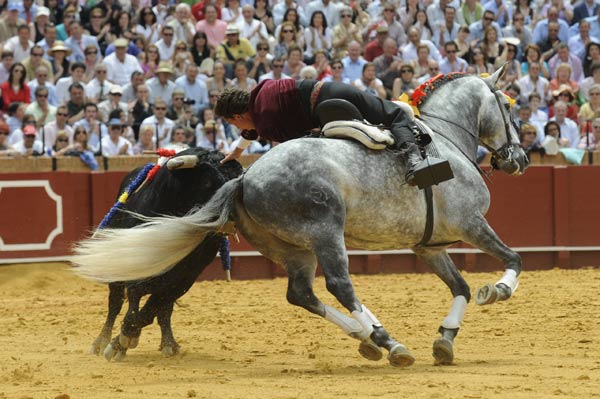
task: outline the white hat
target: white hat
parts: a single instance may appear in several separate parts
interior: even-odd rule
[[[50,16],[50,12],[49,8],[43,6],[39,6],[38,8],[37,6],[37,14],[36,12],[35,18],[39,17],[40,16],[45,16],[49,17]]]

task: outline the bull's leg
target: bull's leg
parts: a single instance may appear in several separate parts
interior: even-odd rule
[[[121,311],[125,296],[125,285],[122,283],[109,283],[108,312],[107,317],[103,327],[99,335],[92,344],[92,345],[88,353],[96,355],[104,352],[112,337],[112,331],[116,318]]]
[[[518,286],[518,277],[521,272],[521,257],[507,246],[503,243],[484,218],[480,217],[475,225],[465,231],[466,236],[463,240],[500,260],[504,263],[505,271],[504,276],[494,284],[489,283],[482,287],[477,289],[475,296],[475,302],[479,305],[491,304],[498,301],[506,300],[512,296]]]
[[[342,232],[337,235],[329,233],[327,236],[322,236],[314,241],[317,258],[323,269],[327,288],[336,298],[352,315],[362,328],[357,336],[362,342],[358,351],[364,356],[372,351],[376,346],[385,348],[389,351],[388,360],[394,366],[404,367],[412,365],[415,360],[406,347],[392,338],[377,319],[364,304],[361,304],[355,294],[348,270],[348,260]]]
[[[447,365],[452,364],[454,357],[453,347],[455,338],[462,322],[466,308],[471,296],[469,286],[460,274],[450,257],[445,249],[429,249],[417,248],[413,250],[421,260],[431,266],[436,275],[442,279],[450,289],[454,299],[449,313],[443,321],[438,330],[442,336],[433,343],[433,355],[435,360],[435,364],[442,365]]]
[[[130,287],[128,290],[128,296],[129,306],[121,328],[121,333],[114,338],[109,345],[105,348],[104,355],[108,361],[113,360],[119,361],[124,359],[126,355],[127,349],[136,347],[139,341],[139,337],[141,330],[138,326],[139,303],[142,296],[136,292],[136,290]]]
[[[173,310],[174,302],[170,302],[166,305],[163,305],[158,311],[157,316],[157,320],[159,325],[161,329],[161,340],[160,349],[162,353],[166,356],[173,356],[179,353],[180,346],[176,341],[173,335],[171,324],[171,317]]]

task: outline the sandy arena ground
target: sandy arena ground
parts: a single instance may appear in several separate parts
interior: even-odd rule
[[[182,347],[182,354],[173,358],[164,358],[158,350],[160,332],[156,323],[144,330],[137,348],[129,351],[125,362],[107,362],[104,358],[86,354],[104,322],[107,287],[77,278],[62,264],[0,266],[0,398],[291,398],[553,398],[600,398],[600,269],[558,270],[523,273],[519,290],[508,302],[480,308],[471,303],[455,345],[455,366],[434,367],[430,348],[437,335],[436,331],[451,304],[449,290],[433,275],[397,275],[353,276],[357,293],[394,336],[411,350],[417,361],[412,367],[404,369],[392,368],[385,359],[371,363],[357,354],[358,343],[327,322],[287,303],[285,299],[286,279],[199,283],[183,298],[181,307],[176,307],[173,322],[175,335]],[[473,291],[483,283],[496,281],[501,275],[464,273]],[[324,280],[316,279],[317,293],[327,304],[336,302],[324,289]]]

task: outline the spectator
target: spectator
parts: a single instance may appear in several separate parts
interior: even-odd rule
[[[410,97],[419,84],[414,77],[414,71],[413,67],[409,64],[405,64],[400,67],[400,72],[399,76],[394,80],[391,99],[394,100],[400,97],[404,92]]]
[[[218,124],[213,120],[209,120],[204,123],[203,129],[202,127],[201,131],[202,133],[196,137],[197,142],[197,146],[203,148],[210,150],[217,150],[224,153],[229,152],[230,149],[227,143],[224,139],[224,135],[218,129]]]
[[[123,95],[121,101],[128,103],[134,102],[136,98],[136,89],[139,85],[144,83],[144,77],[142,72],[136,71],[131,74],[129,83],[123,87]]]
[[[9,136],[8,143],[11,145],[15,146],[16,144],[24,139],[24,131],[27,126],[31,126],[35,128],[37,124],[34,116],[30,114],[24,114],[21,119],[21,124],[14,129]]]
[[[307,15],[303,7],[293,0],[285,0],[277,3],[273,8],[273,20],[275,25],[278,26],[284,21],[286,21],[285,14],[290,10],[294,10],[297,19],[300,24],[304,26],[308,26],[308,22],[304,16]]]
[[[250,92],[257,84],[256,80],[248,77],[248,72],[245,60],[238,60],[234,65],[234,69],[235,77],[230,84],[234,87]],[[208,103],[208,98],[206,98],[205,104]]]
[[[576,95],[579,90],[579,86],[575,80],[571,79],[572,75],[572,71],[571,66],[567,63],[562,63],[557,67],[556,72],[556,77],[550,80],[550,90],[559,90],[560,86],[565,85],[570,86],[572,93]]]
[[[546,78],[546,79],[550,79],[550,74],[549,70],[548,65],[542,58],[542,53],[539,46],[535,44],[530,44],[525,48],[524,55],[525,59],[521,62],[521,71],[523,76],[528,73],[529,65],[534,62],[536,62],[540,64],[542,76]]]
[[[430,53],[430,57],[439,63],[442,58],[437,48],[431,41],[427,40],[422,40],[420,31],[417,27],[412,27],[407,31],[408,40],[407,44],[403,46],[401,51],[403,60],[406,63],[418,59],[417,48],[422,44],[428,46]]]
[[[69,62],[83,62],[85,58],[84,50],[89,46],[94,46],[99,53],[100,49],[96,38],[88,34],[85,34],[80,22],[74,20],[69,23],[70,32],[70,36],[66,39],[65,44],[71,51],[69,58]]]
[[[312,0],[306,5],[305,10],[305,16],[312,16],[317,10],[323,13],[326,22],[328,26],[334,26],[339,24],[340,8],[342,4],[334,2],[330,0]]]
[[[24,59],[24,61],[22,62],[26,69],[26,79],[29,81],[35,78],[35,70],[41,66],[45,66],[51,72],[51,65],[49,61],[43,59],[44,52],[42,48],[38,45],[34,45],[30,51],[30,56]],[[50,78],[52,81],[53,77],[50,72]]]
[[[399,71],[401,66],[403,65],[402,58],[397,56],[397,45],[395,40],[391,38],[387,38],[384,42],[383,47],[383,54],[376,58],[373,62],[375,66],[376,77],[383,82],[386,93],[386,98],[391,98],[392,90],[395,79],[399,77]]]
[[[567,111],[568,105],[563,101],[557,101],[554,105],[554,110],[555,116],[549,120],[554,121],[560,126],[560,131],[561,137],[566,138],[568,141],[570,148],[576,148],[580,140],[578,127],[575,121],[572,120],[567,117]]]
[[[31,100],[31,96],[30,89],[25,79],[26,75],[25,67],[20,62],[16,62],[10,67],[8,80],[0,85],[0,94],[2,101],[2,109],[5,113],[8,109],[8,107],[11,103],[16,101],[29,104]]]
[[[210,46],[216,48],[225,40],[227,27],[227,23],[220,19],[219,20],[216,6],[207,2],[204,9],[205,19],[199,21],[196,25],[196,31],[201,32],[199,31],[205,32]]]
[[[314,61],[314,55],[317,50],[324,50],[329,53],[332,43],[332,30],[328,26],[327,20],[324,13],[318,10],[311,15],[309,26],[304,31],[304,37],[306,45],[306,49],[304,53],[304,62],[311,65]]]
[[[275,30],[274,37],[280,41],[281,39],[281,31],[284,23],[289,22],[293,25],[295,32],[295,43],[302,48],[306,47],[305,46],[304,31],[303,21],[306,19],[301,15],[299,15],[299,11],[293,8],[289,8],[289,9],[285,11],[283,20],[282,24],[278,25]],[[308,25],[308,22],[305,24]]]
[[[49,56],[48,51],[55,45],[57,37],[56,29],[56,25],[50,23],[45,25],[44,32],[44,38],[36,43],[38,45],[43,49],[44,53],[44,59],[51,62],[53,58]]]
[[[389,31],[387,26],[379,26],[376,30],[377,35],[375,39],[367,44],[364,51],[364,57],[366,61],[371,62],[377,57],[383,54],[383,44],[388,36]]]
[[[433,59],[429,59],[429,65],[427,74],[424,75],[417,79],[417,83],[421,84],[432,78],[436,76],[440,73],[440,67],[438,63],[438,62]]]
[[[174,38],[174,29],[170,26],[164,26],[161,30],[161,39],[156,42],[156,46],[158,47],[161,60],[167,60],[171,59],[175,51],[176,44],[177,42]]]
[[[3,49],[10,51],[13,53],[14,62],[23,62],[30,54],[31,49],[34,45],[33,41],[30,40],[31,31],[29,25],[22,24],[17,27],[17,35],[10,38],[4,43]]]
[[[587,77],[592,76],[592,65],[596,63],[600,64],[600,42],[598,43],[590,42],[586,48],[586,53],[583,65],[584,76]]]
[[[588,133],[583,135],[577,147],[577,148],[582,149],[589,151],[595,151],[599,149],[600,137],[600,117],[595,117],[592,122],[592,131]]]
[[[168,144],[171,140],[171,135],[174,122],[170,119],[166,118],[167,103],[161,99],[157,99],[154,104],[153,111],[153,115],[143,120],[140,129],[145,125],[149,125],[155,127],[155,142],[158,137],[159,148]]]
[[[502,50],[504,46],[501,46],[498,40],[497,33],[495,29],[491,26],[485,27],[484,35],[483,39],[476,44],[481,49],[483,53],[485,58],[485,62],[494,65]]]
[[[147,86],[150,91],[149,101],[152,103],[155,99],[160,98],[168,104],[170,104],[173,91],[177,85],[169,79],[173,76],[173,71],[169,64],[165,62],[161,62],[156,72],[156,76],[147,82]]]
[[[181,41],[176,44],[175,51],[173,55],[171,60],[171,64],[173,71],[175,79],[179,78],[185,74],[185,68],[188,63],[193,63],[193,57],[189,51],[186,42]]]
[[[193,107],[195,113],[201,108],[207,104],[208,104],[208,90],[206,84],[200,79],[198,79],[198,67],[192,61],[185,64],[185,75],[178,78],[175,82],[176,86],[184,90],[185,96],[195,100],[195,103]],[[245,69],[245,63],[243,60],[242,62]]]
[[[456,14],[456,19],[458,23],[462,26],[470,26],[475,23],[480,21],[484,13],[484,10],[482,5],[479,1],[475,0],[464,0],[464,1],[457,11]]]
[[[136,141],[136,135],[134,131],[131,126],[128,126],[127,121],[127,113],[120,108],[116,108],[109,113],[109,121],[112,119],[119,119],[122,124],[122,131],[121,136],[127,140],[128,140],[132,148]]]
[[[579,101],[586,102],[590,100],[589,91],[592,85],[596,84],[600,84],[600,62],[592,64],[591,69],[591,76],[584,79],[580,85],[579,96]]]
[[[68,124],[73,125],[80,120],[84,118],[84,104],[85,106],[84,88],[82,84],[78,82],[75,82],[70,85],[68,90],[70,99],[66,104],[69,113],[69,117]]]
[[[495,14],[495,19],[501,28],[503,28],[509,25],[512,17],[512,7],[506,5],[504,0],[489,0],[484,3],[484,9],[491,11]]]
[[[14,149],[12,145],[8,144],[9,127],[4,121],[0,119],[0,157],[7,156],[17,156],[21,154]]]
[[[332,56],[336,58],[342,58],[346,56],[348,51],[348,46],[353,40],[359,43],[363,42],[362,36],[357,25],[352,22],[353,13],[351,7],[345,6],[340,9],[340,23],[333,28],[332,33]],[[404,36],[405,36],[402,26],[397,22],[393,21],[394,14],[392,12],[390,24],[394,22],[397,26],[397,30]]]
[[[48,100],[49,92],[47,88],[43,86],[38,86],[35,90],[35,101],[29,104],[25,112],[26,114],[30,114],[34,116],[38,124],[38,128],[42,128],[46,124],[51,122],[56,119],[56,114],[57,108],[49,104]]]
[[[222,17],[221,17],[223,21],[230,25],[236,25],[242,22],[243,19],[240,4],[240,0],[229,0],[226,7],[222,8],[221,13]]]
[[[532,125],[525,123],[520,126],[520,134],[519,134],[521,145],[525,151],[528,156],[531,153],[536,153],[545,154],[545,150],[536,140],[537,136],[537,132],[536,128]]]
[[[531,30],[526,26],[525,19],[525,15],[518,11],[513,14],[512,25],[506,27],[502,30],[504,38],[515,38],[519,40],[517,56],[520,58],[524,51],[525,47],[533,42],[533,36]],[[525,0],[528,1],[532,0]]]
[[[214,58],[215,52],[215,48],[209,45],[206,33],[199,31],[194,35],[190,49],[193,59],[196,65],[200,67],[205,60]]]
[[[156,15],[158,25],[164,25],[166,21],[169,11],[169,0],[157,0],[157,4],[152,8],[153,13]]]
[[[567,104],[567,112],[566,116],[577,124],[579,124],[579,120],[578,116],[579,112],[579,108],[575,101],[575,96],[574,92],[568,84],[561,84],[558,89],[554,90],[553,93],[554,101],[562,101]],[[554,108],[552,105],[549,109],[549,116],[551,119],[554,115]]]
[[[540,43],[546,42],[551,34],[553,36],[553,40],[557,40],[561,42],[567,42],[569,37],[569,26],[567,22],[559,18],[559,10],[553,6],[548,9],[547,18],[542,19],[536,23],[533,32],[533,42],[541,46]],[[553,31],[551,33],[551,26]]]
[[[142,155],[146,152],[156,152],[156,146],[153,140],[154,129],[151,125],[146,125],[141,128],[139,134],[139,138],[137,144],[133,148],[133,155]]]
[[[456,11],[454,7],[448,5],[444,7],[443,20],[439,25],[434,25],[434,35],[433,40],[438,46],[438,47],[449,41],[457,41],[459,31],[461,27],[455,20],[456,15]],[[465,28],[469,28],[465,26]]]
[[[493,27],[497,33],[497,38],[502,38],[502,33],[501,29],[499,25],[495,20],[495,13],[489,10],[485,10],[482,18],[475,22],[469,25],[470,35],[469,39],[473,42],[481,41],[484,37],[485,30],[489,27]]]
[[[147,43],[156,43],[159,38],[159,27],[157,22],[157,18],[153,11],[151,7],[145,6],[147,7],[142,7],[138,15],[138,19],[137,24],[135,28],[136,33],[141,34],[146,42]]]
[[[88,99],[97,103],[100,103],[104,101],[108,98],[108,94],[110,90],[113,85],[107,79],[107,66],[101,63],[94,66],[94,78],[89,81],[84,87],[85,91],[85,95]]]
[[[249,61],[247,65],[249,69],[248,76],[256,81],[263,75],[271,71],[270,62],[272,57],[269,53],[269,45],[268,41],[262,41],[257,44],[256,49],[256,54],[253,59]]]
[[[50,154],[53,156],[60,156],[67,155],[68,152],[74,151],[76,145],[69,145],[69,135],[66,131],[62,130],[57,133],[57,134],[55,139],[51,147]]]
[[[335,82],[347,84],[352,84],[349,78],[344,76],[344,66],[342,61],[338,59],[331,61],[331,74],[324,77],[321,81],[326,82]]]
[[[127,53],[128,40],[121,38],[114,41],[115,52],[104,58],[103,63],[107,66],[108,72],[108,80],[116,84],[123,86],[128,83],[131,75],[134,71],[143,72],[137,58]]]
[[[46,52],[52,59],[51,63],[54,77],[54,83],[56,84],[58,80],[62,78],[69,77],[70,63],[67,58],[68,54],[70,54],[71,50],[65,46],[62,41],[55,41],[55,45]]]
[[[499,68],[506,63],[508,63],[505,74],[499,79],[498,83],[501,88],[503,88],[510,84],[517,82],[522,77],[521,72],[521,66],[517,58],[519,39],[511,37],[506,37],[503,39],[504,45],[501,54],[496,60],[495,67]]]
[[[42,142],[36,139],[37,135],[37,131],[33,125],[28,125],[23,128],[23,139],[14,144],[14,150],[25,156],[32,156],[43,155],[44,153]]]
[[[165,148],[174,150],[179,151],[189,148],[188,141],[188,130],[185,126],[181,125],[175,125],[173,129],[172,140]]]
[[[416,20],[412,26],[418,29],[421,35],[419,39],[424,40],[432,41],[434,34],[433,30],[429,23],[427,14],[425,10],[419,9],[416,15]]]
[[[68,5],[64,10],[64,15],[61,23],[56,26],[57,34],[57,38],[63,43],[69,36],[69,23],[76,19],[77,9],[72,5]]]
[[[31,101],[33,102],[35,99],[35,91],[37,87],[44,87],[49,91],[48,100],[49,104],[55,106],[59,105],[55,86],[49,82],[47,80],[49,72],[48,68],[42,65],[37,68],[35,74],[35,78],[28,82],[31,94]]]
[[[273,59],[271,63],[271,71],[265,74],[260,77],[259,82],[261,82],[266,79],[271,79],[275,80],[284,79],[290,79],[291,77],[283,73],[283,70],[285,62],[284,58],[279,57]],[[218,98],[218,92],[213,92],[216,93]],[[212,95],[211,93],[211,98],[213,98]]]
[[[474,67],[476,75],[480,75],[483,73],[492,74],[495,70],[493,65],[488,62],[487,61],[482,49],[480,47],[476,47],[472,49],[471,55],[472,59],[471,64]],[[520,69],[520,63],[519,66]]]
[[[108,131],[106,125],[101,122],[97,104],[89,102],[84,104],[84,117],[80,120],[73,124],[73,127],[83,126],[88,134],[88,143],[96,153],[99,149],[99,145],[102,139],[108,136]]]
[[[285,57],[290,48],[294,47],[298,45],[296,38],[297,31],[295,26],[291,22],[287,21],[281,25],[278,36],[278,42],[276,46],[274,51],[275,57]]]
[[[528,73],[521,78],[518,82],[522,90],[522,96],[526,98],[533,92],[537,92],[539,95],[541,100],[540,107],[545,109],[551,99],[551,95],[548,80],[541,76],[540,77],[541,68],[540,63],[536,62],[530,63]]]
[[[382,82],[376,76],[375,71],[375,67],[373,63],[365,64],[361,78],[354,81],[354,86],[361,90],[372,94],[377,96],[382,99],[386,99],[386,92]]]
[[[270,8],[267,0],[255,0],[254,2],[255,14],[255,18],[264,23],[266,27],[269,34],[272,35],[275,29],[275,23],[273,18],[273,14]]]
[[[0,84],[1,84],[7,81],[9,76],[9,71],[14,61],[13,56],[11,51],[6,50],[2,50],[0,54]]]
[[[56,112],[56,116],[55,120],[45,125],[42,129],[45,138],[44,141],[46,143],[52,143],[54,142],[59,131],[64,131],[68,133],[69,140],[72,144],[73,140],[73,129],[67,122],[69,116],[67,107],[64,105],[62,105],[57,108]]]
[[[292,46],[288,51],[288,55],[287,60],[284,66],[283,73],[288,75],[294,79],[300,79],[300,72],[306,65],[302,60],[302,50],[297,46]]]
[[[445,74],[453,72],[465,72],[468,64],[465,60],[456,56],[456,54],[458,51],[458,47],[455,42],[447,42],[444,46],[446,56],[440,64],[440,71]]]
[[[557,155],[559,148],[570,148],[570,143],[568,138],[563,137],[560,126],[557,122],[553,121],[548,121],[544,127],[544,140],[542,145],[547,155]]]
[[[332,73],[327,56],[326,50],[318,50],[315,54],[315,61],[312,66],[316,69],[317,75],[316,80],[323,80],[326,76],[330,76]]]
[[[586,18],[595,16],[598,10],[599,4],[594,0],[584,0],[575,4],[573,10],[573,17],[571,23],[574,25],[578,23],[581,24]]]
[[[140,126],[144,120],[154,115],[152,106],[149,101],[150,90],[146,84],[142,83],[136,87],[136,99],[128,104],[128,109],[129,121],[136,136],[140,130]],[[163,101],[160,97],[159,100]]]
[[[577,85],[582,81],[584,77],[583,75],[582,64],[578,57],[570,53],[568,45],[565,43],[559,43],[556,47],[557,54],[548,61],[551,78],[557,78],[557,71],[558,67],[567,64],[570,68],[569,79],[573,80]]]
[[[166,117],[174,121],[178,120],[184,113],[185,109],[184,102],[185,97],[185,93],[183,89],[179,87],[176,87],[172,94],[171,104],[168,108],[167,112]]]
[[[600,84],[593,84],[589,89],[588,93],[589,97],[589,102],[587,102],[582,105],[578,115],[579,120],[582,124],[585,122],[594,120],[600,117]]]
[[[18,3],[14,1],[9,1],[5,3],[7,11],[2,19],[0,17],[0,43],[5,43],[11,38],[17,36],[18,32],[18,27],[26,24],[26,21],[22,20],[19,16],[20,7]]]
[[[71,75],[66,77],[61,78],[56,82],[56,86],[58,99],[59,104],[63,104],[68,101],[69,101],[70,97],[69,95],[70,91],[69,89],[71,85],[75,83],[79,83],[84,84],[83,79],[85,72],[86,68],[85,64],[79,62],[75,62],[70,66]]]
[[[255,11],[253,5],[247,4],[242,7],[242,22],[237,23],[240,30],[240,36],[247,39],[255,48],[260,41],[266,41],[270,38],[267,29],[264,23],[257,19],[255,19]]]
[[[96,39],[97,44],[100,49],[102,53],[106,54],[106,50],[109,44],[113,39],[110,34],[111,25],[105,22],[104,14],[101,8],[93,8],[90,12],[90,20],[84,29],[88,31],[88,33]],[[94,46],[95,49],[97,47],[93,44],[89,44],[89,46]]]
[[[216,58],[225,65],[228,77],[233,77],[233,63],[240,59],[246,61],[255,56],[255,50],[247,39],[239,37],[239,28],[234,25],[230,25],[227,29],[226,34],[226,38],[217,49]]]
[[[128,104],[121,101],[123,92],[122,88],[118,85],[112,85],[108,93],[108,98],[98,104],[98,109],[99,117],[98,119],[104,123],[107,123],[110,119],[110,113],[115,110],[119,109],[124,113],[126,118],[128,113]]]
[[[300,80],[316,80],[317,78],[317,70],[312,66],[306,66],[301,69],[299,77]]]
[[[220,93],[226,88],[231,86],[231,82],[226,76],[226,72],[225,65],[218,61],[214,63],[213,72],[213,76],[206,81],[207,88],[209,91],[214,90],[218,91]]]
[[[600,43],[600,38],[593,37],[589,35],[590,29],[590,21],[584,20],[579,23],[579,32],[569,38],[568,47],[571,53],[578,58],[580,62],[584,62],[586,55],[586,47],[591,43]]]
[[[196,30],[192,21],[191,14],[191,10],[189,5],[185,3],[179,3],[175,8],[175,18],[167,22],[165,26],[169,26],[173,28],[174,35],[173,39],[177,42],[182,41],[185,43],[191,43]]]
[[[102,139],[102,154],[106,156],[125,155],[133,155],[132,147],[128,140],[127,140],[121,136],[123,130],[122,121],[117,118],[109,120],[109,135]]]

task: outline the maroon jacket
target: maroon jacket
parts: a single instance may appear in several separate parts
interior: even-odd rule
[[[249,111],[255,126],[256,131],[243,131],[242,135],[245,139],[254,140],[259,136],[263,139],[282,142],[305,136],[307,131],[314,127],[310,117],[305,110],[305,104],[301,103],[296,81],[292,79],[271,80],[267,79],[259,84],[250,92]]]

